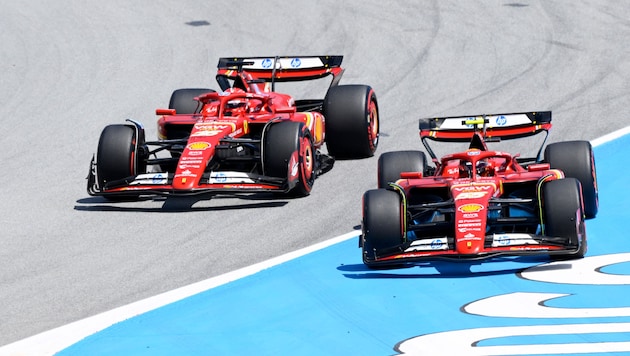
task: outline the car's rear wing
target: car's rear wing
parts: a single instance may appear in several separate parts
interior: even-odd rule
[[[471,140],[475,133],[481,133],[484,139],[490,140],[495,139],[513,139],[537,134],[542,131],[548,131],[551,127],[551,111],[541,111],[537,112],[531,112],[500,114],[468,116],[444,117],[421,119],[419,120],[420,137],[438,141],[465,142]]]
[[[419,121],[420,136],[423,144],[435,163],[437,161],[437,157],[428,143],[429,140],[447,142],[470,142],[469,148],[487,149],[486,143],[532,136],[543,132],[545,136],[536,157],[532,159],[528,158],[520,159],[524,161],[540,159],[543,147],[548,137],[548,132],[551,127],[551,111],[540,111],[538,112],[529,112],[485,115],[469,116],[443,117],[423,119]]]
[[[344,56],[338,55],[326,55],[324,56],[285,56],[263,57],[223,57],[219,59],[217,76],[235,77],[241,72],[246,72],[250,73],[257,79],[272,82],[294,81],[315,79],[331,75],[338,78],[344,70],[340,67]]]

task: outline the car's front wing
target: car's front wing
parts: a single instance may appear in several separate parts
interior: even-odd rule
[[[580,252],[580,246],[567,245],[567,238],[546,236],[524,233],[502,233],[485,236],[484,246],[481,250],[468,254],[460,252],[455,249],[455,237],[438,237],[414,240],[391,248],[382,250],[376,255],[367,250],[364,259],[368,260],[370,265],[394,265],[403,263],[436,260],[472,260],[487,259],[499,256],[551,255],[559,255],[568,256]]]
[[[90,173],[87,190],[89,195],[96,196],[155,195],[189,195],[235,193],[248,193],[274,191],[279,192],[288,192],[295,186],[296,182],[285,179],[241,172],[221,171],[204,173],[195,186],[189,190],[174,189],[172,182],[175,177],[174,173],[149,173],[132,176],[116,181],[109,182],[103,187],[97,186],[94,174]]]

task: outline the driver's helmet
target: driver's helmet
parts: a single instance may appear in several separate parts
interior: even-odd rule
[[[464,160],[460,160],[459,169],[459,178],[470,178],[471,176],[471,162]]]
[[[494,176],[495,172],[495,166],[494,162],[490,159],[488,158],[484,158],[486,159],[479,160],[476,165],[476,172],[478,176],[487,177],[489,177]]]
[[[230,100],[226,103],[224,111],[225,115],[230,116],[238,116],[242,114],[247,113],[249,108],[249,101],[245,98],[238,98]],[[227,95],[237,93],[245,93],[245,91],[239,88],[230,88],[224,91]]]

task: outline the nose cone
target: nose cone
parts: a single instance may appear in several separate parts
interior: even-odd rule
[[[179,160],[173,181],[173,188],[176,190],[191,190],[197,185],[205,170],[206,164],[213,153],[214,149],[213,145],[210,142],[200,141],[191,142],[189,141]]]
[[[197,174],[194,173],[189,170],[186,170],[175,175],[173,182],[173,188],[176,190],[192,190],[197,182],[198,178]]]
[[[456,249],[459,254],[478,254],[484,249],[489,199],[493,196],[496,190],[496,185],[493,183],[470,183],[466,184],[454,185],[451,188],[451,193],[455,201],[455,229]]]
[[[459,254],[475,254],[479,253],[483,248],[484,237],[474,236],[476,235],[471,233],[461,238],[457,239],[456,245],[456,249]]]

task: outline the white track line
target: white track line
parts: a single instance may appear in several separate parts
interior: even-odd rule
[[[0,348],[0,355],[9,355],[13,356],[26,355],[52,355],[114,324],[211,289],[254,274],[261,271],[358,236],[358,231],[353,231],[331,239],[278,257],[209,279],[186,286],[120,307],[26,338]],[[616,131],[591,141],[594,147],[619,138],[630,133],[630,126]]]
[[[359,231],[353,231],[345,234],[296,251],[292,252],[246,267],[221,275],[126,305],[29,337],[7,345],[0,348],[0,355],[9,355],[13,356],[24,355],[52,355],[114,324],[211,289],[254,274],[269,268],[303,256],[350,239],[359,235]]]
[[[591,141],[592,146],[598,146],[605,143],[612,141],[628,134],[630,134],[630,126],[626,127],[618,130],[611,133],[598,138]]]

